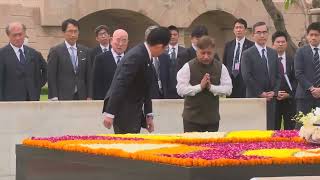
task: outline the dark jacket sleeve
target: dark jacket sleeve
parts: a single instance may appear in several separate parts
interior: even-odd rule
[[[257,97],[264,92],[263,91],[260,87],[259,89],[257,81],[255,78],[253,72],[253,68],[251,60],[252,60],[250,56],[250,51],[244,51],[242,55],[241,64],[241,71],[243,79],[248,89],[249,88],[253,94],[254,91],[256,97]]]
[[[227,65],[227,55],[228,43],[226,43],[224,48],[223,59],[223,63],[226,67]]]
[[[131,57],[127,59],[118,67],[117,71],[119,71],[115,76],[113,80],[111,88],[114,90],[110,91],[111,93],[108,100],[107,107],[105,108],[105,112],[111,114],[115,115],[118,111],[121,103],[124,99],[129,86],[133,81],[137,73],[142,66],[144,66],[143,58],[142,58],[137,55],[132,55]]]
[[[4,50],[0,50],[0,101],[1,101],[5,100],[3,99],[4,95],[3,96],[4,90],[4,85],[5,73],[4,75],[5,69],[4,60],[3,56],[3,52],[2,51]]]
[[[92,94],[93,94],[92,89],[92,66],[91,61],[92,63],[91,57],[89,51],[88,47],[87,49],[86,47],[87,55],[86,53],[86,58],[89,59],[85,62],[87,62],[86,67],[86,86],[88,94],[87,93],[87,98],[91,98],[93,97]]]
[[[276,53],[274,55],[276,62],[275,64],[276,68],[275,74],[276,72],[275,79],[275,85],[273,89],[273,90],[275,94],[275,96],[277,96],[279,89],[280,91],[281,83],[281,72],[280,74],[278,59],[277,59],[278,57]]]
[[[306,78],[305,74],[305,70],[304,65],[305,61],[303,55],[303,48],[301,48],[297,50],[294,61],[295,75],[302,88],[306,91],[311,87],[314,85]]]
[[[40,75],[40,87],[43,87],[47,82],[47,63],[40,52],[37,52],[39,58],[37,59],[39,59]]]
[[[57,77],[59,61],[59,57],[57,51],[56,53],[56,48],[51,48],[48,55],[48,98],[50,99],[56,97],[58,97],[57,81]]]

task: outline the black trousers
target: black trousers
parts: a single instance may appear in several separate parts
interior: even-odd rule
[[[117,134],[128,134],[126,133],[136,134],[140,133],[141,127],[140,129],[138,128],[137,130],[133,130],[123,129],[117,125],[113,124],[114,133]]]
[[[78,92],[76,92],[73,96],[73,100],[80,100]]]
[[[211,124],[200,124],[188,121],[183,120],[184,130],[184,132],[207,132],[205,131],[212,132],[217,132],[219,128],[219,122]]]
[[[272,100],[268,101],[267,102],[267,130],[275,130],[276,126],[276,100],[274,97]]]
[[[297,112],[301,112],[305,114],[309,113],[313,109],[317,107],[320,107],[320,99],[311,98],[309,99],[296,99],[297,108]],[[295,128],[298,129],[300,129],[302,125],[301,123],[297,123]]]
[[[275,129],[280,131],[282,119],[284,120],[284,129],[287,130],[291,130],[295,128],[295,121],[292,120],[293,118],[296,114],[296,105],[294,99],[285,99],[287,100],[277,101],[276,104],[276,118]]]

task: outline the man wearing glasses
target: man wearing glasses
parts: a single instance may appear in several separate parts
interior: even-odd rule
[[[277,52],[273,49],[266,47],[267,40],[269,35],[268,28],[265,22],[259,22],[253,25],[253,37],[255,45],[243,52],[241,64],[242,68],[241,72],[246,86],[246,98],[265,98],[267,101],[267,129],[270,130],[275,128],[275,98],[277,95],[280,88],[281,82],[281,77],[279,69],[278,57]]]
[[[113,81],[114,74],[118,65],[122,59],[126,50],[127,49],[129,40],[128,39],[128,34],[125,30],[121,29],[117,29],[116,32],[115,30],[111,39],[111,43],[112,47],[110,51],[107,51],[96,56],[96,59],[94,63],[92,72],[93,72],[92,80],[93,90],[93,99],[96,100],[104,100],[104,98],[111,85],[112,79]]]
[[[79,35],[79,24],[77,20],[71,19],[66,19],[62,24],[62,30],[65,40],[64,42],[50,49],[48,57],[48,98],[52,100],[82,100],[91,99],[90,82],[90,55],[87,48],[77,43]]]
[[[111,48],[109,43],[110,41],[110,29],[105,25],[99,25],[95,30],[96,40],[99,44],[96,47],[92,48],[90,53],[91,67],[92,67],[96,56],[104,52],[109,51],[110,51]]]

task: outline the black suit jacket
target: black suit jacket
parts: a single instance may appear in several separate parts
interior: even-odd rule
[[[110,114],[115,115],[114,124],[118,126],[122,130],[130,132],[132,131],[136,131],[141,128],[143,118],[144,114],[152,113],[152,105],[150,93],[150,90],[152,78],[152,64],[147,50],[144,44],[141,43],[128,51],[122,59],[117,68],[110,88],[105,98],[104,104],[103,111]]]
[[[90,64],[92,68],[96,57],[97,56],[99,55],[104,52],[102,50],[100,46],[100,45],[97,45],[97,46],[91,49],[90,52]],[[111,45],[109,43],[109,46],[108,51],[112,50],[111,49]]]
[[[235,46],[236,48],[236,41],[234,38],[234,40],[227,42],[224,49],[223,62],[226,67],[227,68],[231,78],[233,86],[232,93],[230,96],[230,97],[237,98],[245,98],[246,96],[246,89],[245,84],[243,81],[243,79],[241,73],[241,65],[240,68],[240,73],[236,76],[238,77],[233,77],[232,72],[234,57],[234,52],[236,51]],[[242,47],[242,52],[247,49],[254,45],[254,42],[251,41],[247,39],[245,39],[245,40]]]
[[[111,51],[107,51],[96,56],[94,63],[92,73],[93,71],[92,80],[93,90],[92,88],[93,95],[93,99],[96,100],[102,100],[105,98],[106,94],[109,89],[111,85],[112,80],[117,67],[117,65],[114,59],[113,55]]]
[[[184,55],[186,50],[184,47],[180,46],[178,46],[178,51],[176,61],[171,60],[170,57],[169,52],[167,51],[165,52],[166,56],[162,56],[160,60],[165,61],[168,63],[168,74],[167,85],[168,85],[167,89],[167,93],[165,93],[165,99],[181,99],[182,97],[178,96],[176,88],[177,82],[176,78],[179,66],[178,63],[181,63],[181,60],[179,59],[183,58]]]
[[[49,99],[56,97],[60,100],[72,100],[75,92],[75,86],[77,86],[78,94],[80,100],[84,100],[92,97],[91,86],[91,75],[90,56],[89,52],[87,48],[77,43],[78,68],[77,72],[75,74],[69,52],[64,42],[50,49],[48,57],[48,87]]]
[[[24,51],[26,62],[25,66],[21,64],[12,47],[8,44],[0,50],[0,101],[22,101],[26,100],[37,101],[40,99],[40,93],[41,89],[45,84],[47,80],[47,66],[46,62],[42,56],[41,53],[27,46],[24,46]]]
[[[162,87],[161,91],[159,88],[158,81],[158,76],[155,69],[154,70],[154,66],[152,66],[153,70],[153,73],[151,87],[151,98],[154,99],[162,99],[167,97],[168,95],[169,78],[170,66],[170,59],[168,54],[164,53],[158,57],[158,58],[160,62],[160,79]]]
[[[295,95],[296,90],[297,86],[297,81],[295,76],[294,63],[294,59],[290,56],[286,55],[286,73],[288,77],[290,84],[292,88],[292,91],[290,88],[285,78],[285,76],[281,76],[281,84],[280,89],[281,91],[285,91],[290,94],[290,98],[294,97]],[[279,66],[281,65],[283,64],[279,64]],[[280,61],[279,63],[281,63]]]
[[[297,50],[294,61],[295,73],[298,83],[298,85],[296,91],[296,99],[314,99],[314,98],[309,90],[309,88],[313,86],[315,74],[315,69],[313,61],[313,52],[310,45],[305,45]]]
[[[264,92],[273,91],[277,94],[280,88],[281,82],[281,77],[279,69],[279,64],[277,52],[273,49],[267,47],[267,54],[269,69],[269,74],[266,66],[266,62],[263,61],[258,50],[256,46],[252,46],[252,47],[243,52],[241,62],[242,71],[241,71],[243,79],[246,85],[246,97],[251,98],[256,98]]]
[[[177,61],[177,69],[180,70],[183,66],[186,63],[195,58],[196,58],[196,51],[192,46],[188,48],[184,51],[181,54],[179,59],[177,59],[178,63]],[[215,59],[220,61],[220,59],[217,53],[215,53],[214,58]]]

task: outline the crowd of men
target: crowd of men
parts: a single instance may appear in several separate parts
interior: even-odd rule
[[[17,22],[10,23],[6,28],[6,33],[9,39],[9,44],[0,49],[0,101],[39,101],[41,88],[48,82],[48,99],[53,101],[64,100],[105,100],[103,111],[105,116],[104,124],[108,129],[113,125],[116,133],[139,133],[141,127],[146,127],[151,133],[153,129],[152,99],[185,99],[183,115],[184,131],[217,131],[219,127],[219,96],[226,96],[232,98],[265,98],[267,102],[267,129],[281,129],[282,120],[285,129],[299,128],[292,119],[296,112],[308,113],[314,108],[320,106],[320,60],[319,56],[320,40],[320,22],[312,23],[307,29],[307,39],[309,44],[299,48],[294,56],[286,53],[287,43],[288,38],[286,33],[278,31],[272,35],[272,48],[266,46],[269,35],[269,29],[264,21],[255,23],[252,28],[252,42],[246,37],[247,29],[247,22],[240,18],[233,23],[233,30],[235,37],[232,41],[226,42],[222,59],[220,59],[215,50],[216,45],[213,39],[209,37],[207,28],[202,25],[194,27],[191,34],[191,45],[188,49],[179,45],[179,29],[172,25],[166,28],[151,25],[145,32],[144,42],[128,50],[129,35],[124,29],[117,29],[112,33],[107,25],[99,25],[94,31],[98,45],[90,49],[78,43],[79,33],[79,22],[73,19],[68,19],[63,22],[61,27],[65,40],[59,44],[51,48],[46,62],[40,52],[24,44],[26,33],[26,28],[24,24]],[[137,119],[130,122],[126,119]]]

